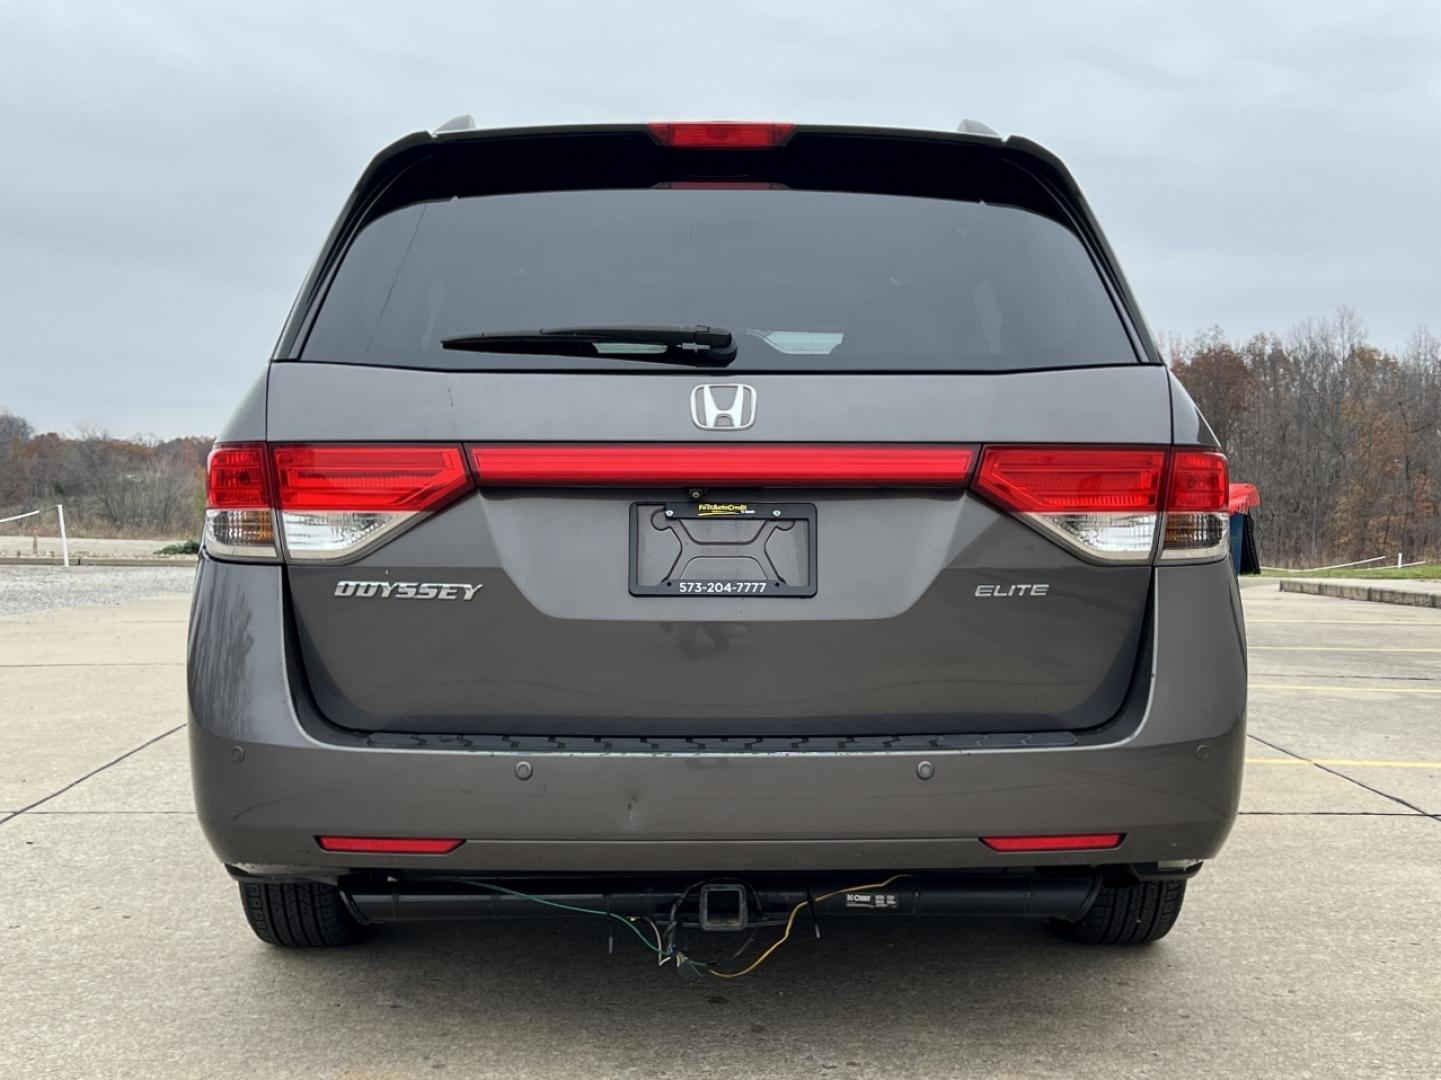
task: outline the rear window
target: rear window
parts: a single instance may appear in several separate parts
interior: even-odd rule
[[[443,339],[487,332],[585,326],[702,324],[732,330],[739,347],[730,371],[1006,371],[1131,363],[1137,360],[1124,326],[1083,244],[1066,226],[1030,210],[989,203],[904,195],[797,190],[768,186],[680,185],[640,189],[607,189],[480,195],[414,203],[388,212],[363,227],[343,259],[304,345],[303,360],[463,370],[507,369],[640,370],[655,366],[638,357],[497,355],[443,349]]]

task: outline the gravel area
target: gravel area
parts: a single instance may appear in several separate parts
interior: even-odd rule
[[[80,566],[72,567],[0,565],[0,616],[21,615],[60,608],[111,606],[134,600],[167,595],[188,594],[192,588],[196,571],[193,565],[178,567],[126,567]]]

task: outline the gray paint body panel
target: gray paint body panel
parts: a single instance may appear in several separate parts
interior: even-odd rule
[[[697,384],[727,381],[722,373],[694,370],[605,374],[453,372],[288,362],[272,365],[268,437],[273,441],[419,440],[830,442],[902,441],[925,442],[1125,442],[1167,444],[1171,439],[1168,373],[1162,366],[1140,364],[1049,372],[910,376],[736,374],[757,390],[756,423],[744,431],[718,432],[698,430],[690,418],[690,392]]]
[[[1174,439],[1176,445],[1187,445],[1219,448],[1220,444],[1210,426],[1180,381],[1168,371],[1173,413]]]
[[[1126,844],[1107,860],[1121,862],[1208,858],[1221,847],[1235,816],[1244,751],[1245,653],[1238,593],[1226,564],[1156,569],[1151,670],[1144,671],[1117,724],[1065,749],[751,754],[582,754],[522,749],[505,752],[380,749],[346,744],[328,735],[295,685],[292,654],[285,648],[282,570],[203,561],[190,631],[190,740],[199,817],[219,857],[258,872],[333,875],[353,867],[384,867],[385,858],[324,855],[312,839],[322,833],[464,836],[469,841],[454,854],[426,861],[435,871],[727,869],[959,868],[1016,864],[974,841],[991,833],[1124,831]],[[1027,865],[1075,863],[1073,855],[1032,855]],[[934,778],[921,782],[915,768],[922,759],[935,764]],[[514,766],[523,759],[534,766],[531,780],[518,781]]]
[[[288,583],[306,675],[323,713],[337,723],[364,730],[550,735],[871,735],[887,733],[1079,729],[1106,722],[1118,707],[1133,671],[1151,577],[1149,567],[1090,566],[976,498],[942,495],[800,493],[818,507],[820,584],[816,596],[803,599],[631,596],[625,570],[629,494],[606,494],[505,494],[467,499],[354,566],[288,568]],[[335,596],[338,582],[439,580],[483,584],[472,602],[413,603]],[[981,585],[1048,582],[1048,596],[999,598],[975,595]]]
[[[252,383],[236,408],[215,438],[218,443],[265,440],[266,435],[266,410],[268,379],[271,368],[267,366]]]
[[[1113,716],[1134,666],[1151,577],[1146,566],[1094,566],[974,496],[945,491],[726,488],[707,491],[708,500],[807,503],[817,511],[817,591],[806,599],[633,596],[627,571],[632,502],[685,498],[685,491],[483,489],[346,566],[289,566],[289,594],[308,683],[326,717],[349,728],[395,732],[607,736],[823,735],[1085,729]],[[1170,441],[1169,385],[1165,369],[1147,365],[1022,374],[746,376],[757,392],[755,423],[743,431],[705,431],[691,420],[690,391],[715,373],[561,374],[449,373],[286,362],[273,366],[269,435],[274,442],[360,440],[742,442],[1000,443],[1034,441],[1163,445]],[[441,604],[336,595],[344,582],[457,582],[484,586],[471,602]],[[1043,597],[980,598],[979,587],[1045,583]]]

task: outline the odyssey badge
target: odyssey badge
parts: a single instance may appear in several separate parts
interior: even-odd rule
[[[470,601],[483,586],[479,584],[394,582],[386,581],[339,581],[334,590],[335,597],[463,601]]]

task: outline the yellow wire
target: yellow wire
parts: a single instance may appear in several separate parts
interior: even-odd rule
[[[867,891],[882,888],[909,874],[898,873],[880,882],[837,889],[801,902],[794,906],[789,915],[782,935],[759,955],[756,960],[741,970],[734,972],[722,972],[707,967],[708,973],[720,978],[731,979],[742,977],[754,971],[782,945],[787,941],[792,931],[794,922],[799,912],[811,904],[824,901],[842,893]]]

